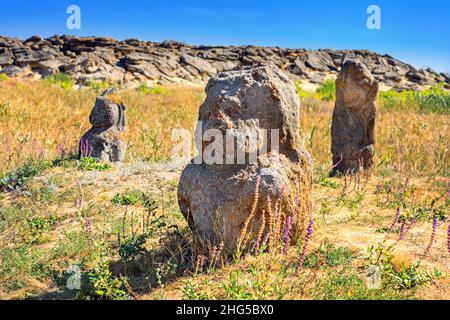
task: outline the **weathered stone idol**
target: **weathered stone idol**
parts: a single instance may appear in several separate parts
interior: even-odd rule
[[[294,215],[293,196],[298,194],[300,203],[295,225],[291,234],[295,235],[302,226],[303,220],[299,217],[310,213],[312,200],[312,161],[310,155],[302,149],[299,132],[300,100],[293,83],[274,63],[270,62],[236,69],[218,74],[209,81],[206,87],[207,96],[200,108],[196,136],[203,136],[202,143],[197,144],[198,152],[204,156],[202,164],[192,161],[184,170],[179,183],[178,198],[180,208],[197,238],[203,241],[217,244],[223,241],[226,251],[231,252],[236,251],[241,234],[254,204],[256,180],[260,182],[257,206],[253,218],[247,226],[248,232],[246,249],[251,250],[251,246],[256,242],[257,231],[263,229],[267,235],[268,207],[270,201],[272,209],[277,197],[281,195],[284,218]],[[267,129],[266,140],[258,136],[259,147],[254,162],[250,160],[256,152],[240,139],[244,131],[251,137],[251,132],[261,132]],[[216,162],[206,161],[205,154],[213,142],[217,147],[223,143],[224,151],[223,155],[215,155]],[[209,132],[215,133],[215,139],[205,139]],[[239,153],[245,154],[245,162],[239,162]],[[219,138],[220,134],[224,137],[222,142]],[[263,210],[267,211],[263,219]]]
[[[92,110],[89,118],[92,128],[83,135],[80,141],[79,150],[79,157],[88,156],[96,158],[102,161],[117,162],[125,160],[126,144],[122,136],[126,125],[125,104],[114,94],[114,90],[109,89],[97,97],[95,105]]]
[[[376,100],[379,88],[377,82],[365,65],[359,61],[349,60],[344,65],[336,81],[336,102],[333,114],[331,134],[332,138],[332,144],[331,149],[333,157],[333,170],[331,174],[355,172],[361,169],[365,170],[370,169],[373,163],[374,149],[374,130],[376,118]]]

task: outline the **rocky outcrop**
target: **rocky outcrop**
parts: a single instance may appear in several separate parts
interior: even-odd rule
[[[115,96],[113,90],[109,89],[97,98],[95,105],[91,112],[89,119],[92,128],[84,134],[80,140],[79,151],[79,158],[84,157],[92,157],[102,161],[115,162],[123,161],[125,158],[126,144],[122,137],[126,124],[126,119],[125,114],[126,106],[121,102],[119,98]]]
[[[319,84],[329,77],[336,77],[344,61],[354,59],[362,61],[377,80],[385,85],[399,89],[416,89],[443,81],[450,90],[450,78],[448,74],[438,73],[431,69],[417,69],[388,55],[381,55],[365,50],[341,50],[321,49],[316,51],[301,49],[286,49],[274,47],[240,46],[195,46],[173,41],[167,41],[160,43],[131,39],[120,41],[103,37],[91,37],[55,36],[45,39],[35,36],[23,41],[18,39],[0,36],[0,72],[13,77],[19,76],[37,78],[61,72],[71,75],[79,85],[85,85],[93,81],[105,81],[123,84],[130,87],[134,87],[146,82],[153,84],[184,83],[202,83],[218,72],[229,70],[237,66],[243,66],[270,60],[287,73],[293,79]]]
[[[296,235],[303,221],[301,217],[310,212],[312,199],[312,161],[310,155],[302,149],[299,130],[300,102],[295,87],[290,79],[271,62],[220,73],[209,81],[206,87],[207,96],[199,111],[199,124],[196,131],[196,135],[203,138],[196,146],[203,158],[203,162],[193,162],[184,169],[179,184],[178,197],[180,208],[197,238],[203,241],[217,243],[223,241],[226,249],[231,253],[237,249],[243,230],[247,230],[245,248],[239,247],[243,250],[254,249],[258,230],[268,231],[269,216],[265,216],[267,224],[262,225],[262,210],[269,211],[269,199],[274,204],[276,196],[281,195],[284,216],[274,217],[280,221],[296,214],[295,226],[291,234]],[[295,214],[292,205],[292,195],[299,195],[299,211]],[[213,161],[207,159],[207,150],[213,143],[216,147]],[[255,185],[260,185],[257,206],[252,210],[255,203]],[[249,137],[256,137],[252,144],[249,140],[242,140],[242,133]],[[224,138],[220,140],[217,136],[211,142],[209,132]],[[248,221],[250,214],[255,215]]]
[[[376,100],[379,88],[378,83],[363,63],[349,59],[344,65],[336,81],[336,97],[335,108],[333,114],[331,131],[332,141],[331,149],[333,156],[333,168],[332,175],[339,173],[347,173],[356,172],[362,169],[366,170],[370,169],[373,163],[374,149],[374,133],[376,117]]]

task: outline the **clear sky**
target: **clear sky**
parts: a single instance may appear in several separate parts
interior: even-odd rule
[[[386,53],[418,67],[432,67],[438,71],[450,72],[450,0],[442,0],[265,0],[126,0],[0,0],[0,34],[24,38],[36,34],[46,37],[55,34],[63,34],[109,36],[119,39],[136,38],[153,41],[176,40],[194,44],[233,45],[241,45],[248,44],[300,48],[369,49],[382,54]],[[70,30],[66,28],[67,7],[74,4],[81,8],[81,30]],[[369,30],[366,26],[366,21],[369,16],[366,11],[370,4],[378,5],[381,10],[381,30]]]

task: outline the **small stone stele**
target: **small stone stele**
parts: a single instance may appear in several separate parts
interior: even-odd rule
[[[79,148],[79,158],[88,156],[99,159],[100,161],[113,162],[120,162],[125,159],[126,145],[122,135],[126,126],[125,104],[121,102],[119,98],[114,95],[113,90],[109,89],[97,97],[95,105],[92,110],[89,118],[92,128],[83,135],[80,141]]]
[[[333,115],[331,131],[332,141],[331,149],[333,157],[333,168],[331,175],[350,173],[362,170],[368,170],[373,166],[374,146],[374,132],[376,116],[376,100],[379,88],[378,83],[364,64],[358,61],[353,60],[349,60],[343,65],[336,82],[336,101]]]

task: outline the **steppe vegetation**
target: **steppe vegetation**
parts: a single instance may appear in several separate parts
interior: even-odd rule
[[[73,83],[69,76],[60,75],[30,84],[0,76],[0,298],[158,299],[425,299],[449,299],[450,283],[448,275],[450,256],[449,203],[449,129],[450,95],[439,86],[420,92],[380,92],[376,142],[377,161],[372,177],[360,174],[343,178],[329,178],[330,160],[330,129],[335,85],[328,81],[315,93],[306,92],[296,85],[302,100],[301,125],[303,142],[314,158],[315,173],[314,182],[315,211],[310,244],[306,246],[305,239],[283,251],[260,252],[235,259],[225,259],[219,245],[202,251],[193,240],[188,227],[178,208],[176,194],[180,170],[169,163],[172,148],[171,133],[173,128],[183,128],[193,131],[199,107],[204,98],[203,88],[190,87],[148,87],[144,85],[135,90],[120,90],[120,96],[127,106],[128,127],[126,134],[128,149],[126,163],[117,165],[100,164],[87,157],[77,161],[75,157],[79,136],[89,128],[88,116],[98,93],[106,87],[107,83],[92,83],[90,88],[72,90]],[[382,284],[380,289],[369,289],[366,282],[373,267],[379,268]],[[65,284],[80,269],[81,289],[69,290]]]

